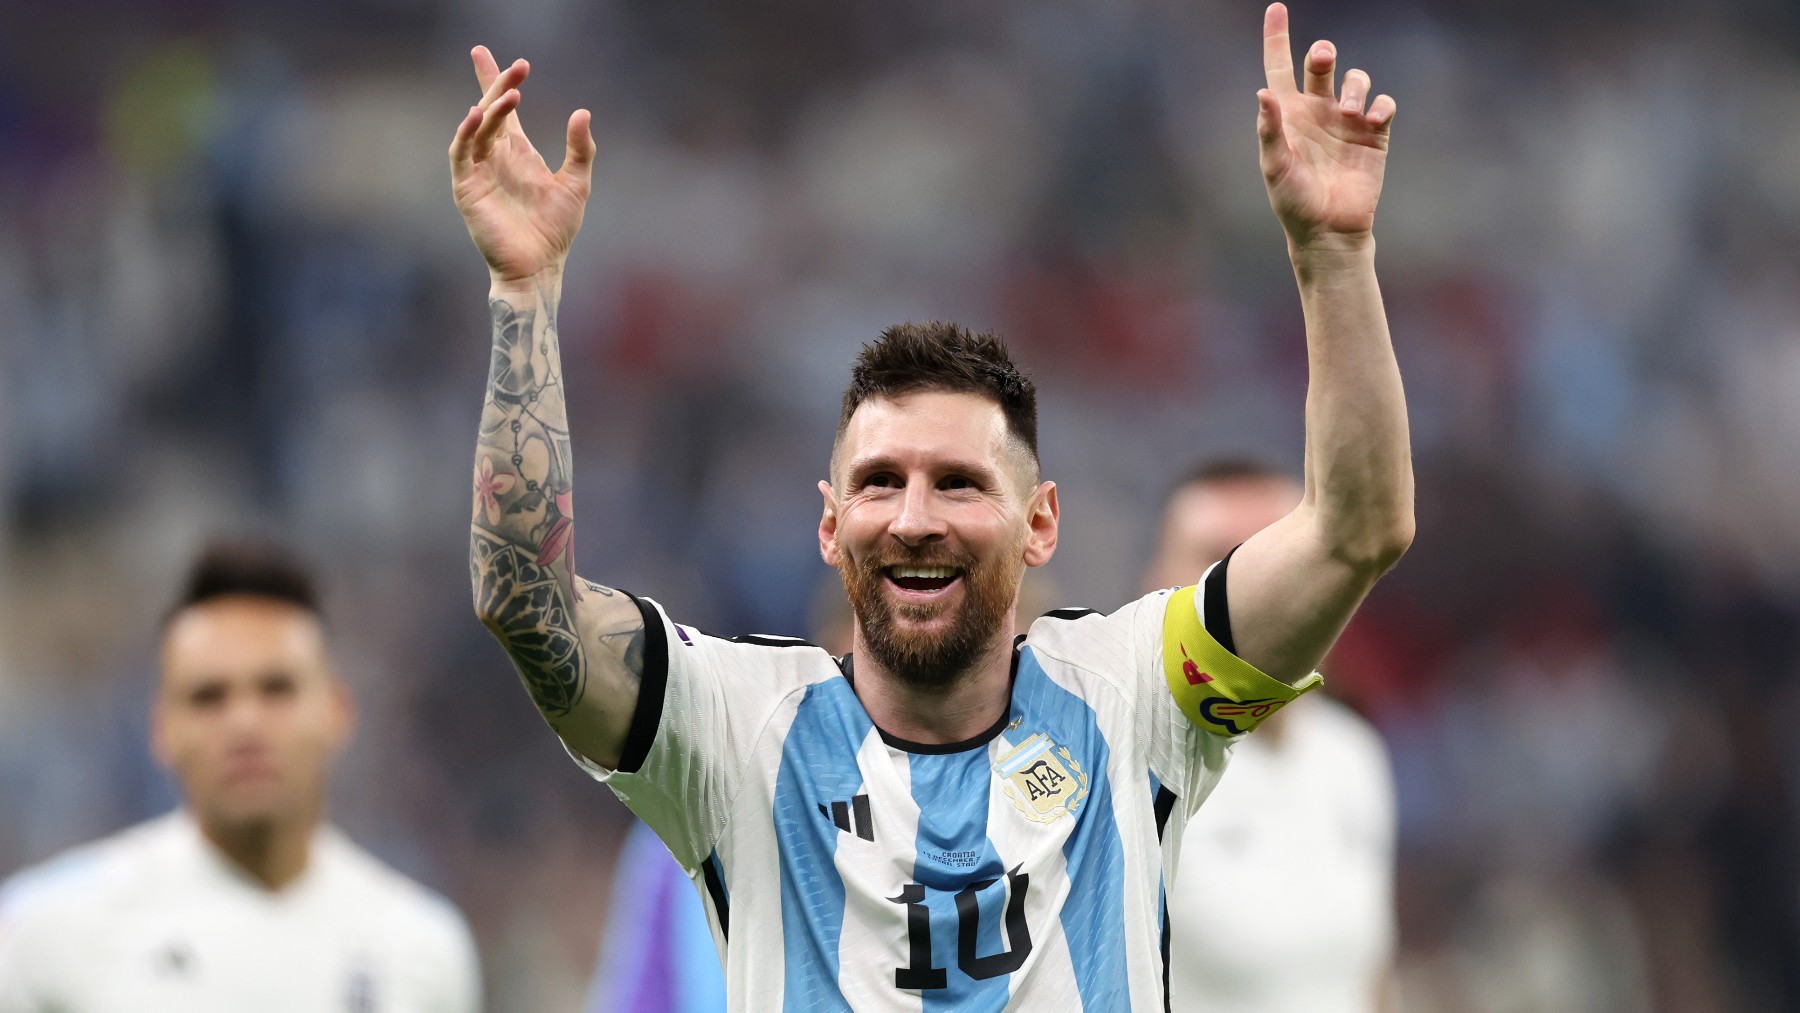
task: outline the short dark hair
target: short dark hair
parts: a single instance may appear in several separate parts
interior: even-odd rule
[[[202,550],[191,567],[182,592],[168,613],[170,619],[184,610],[219,598],[241,596],[263,598],[293,605],[323,619],[315,582],[311,572],[291,551],[273,542],[248,539],[219,539],[211,542]]]
[[[840,441],[856,409],[871,397],[893,398],[914,392],[935,391],[976,394],[993,400],[1001,409],[1010,434],[1024,446],[1035,465],[1038,460],[1036,386],[1014,363],[1003,339],[993,332],[973,332],[955,323],[932,321],[921,323],[903,323],[886,328],[874,342],[865,343],[853,366],[850,384],[844,392],[836,437]]]
[[[1297,481],[1292,471],[1264,459],[1251,457],[1224,457],[1199,462],[1193,465],[1165,490],[1162,502],[1165,510],[1179,493],[1193,486],[1250,481]]]

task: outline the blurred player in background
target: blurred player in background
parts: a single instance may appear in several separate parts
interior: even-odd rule
[[[1376,278],[1372,232],[1395,104],[1352,69],[1338,92],[1336,48],[1316,42],[1296,79],[1285,6],[1270,5],[1262,29],[1267,88],[1257,94],[1261,170],[1297,279],[1309,354],[1305,495],[1298,506],[1178,591],[1149,594],[1108,615],[1071,609],[1045,615],[1020,642],[1012,636],[1022,573],[1054,556],[1060,515],[1056,489],[1038,470],[1036,391],[996,337],[936,323],[893,326],[859,354],[842,401],[818,528],[821,557],[839,570],[855,613],[854,654],[841,659],[795,638],[719,639],[673,621],[655,602],[579,578],[573,560],[572,452],[557,320],[567,255],[584,217],[596,151],[586,110],[568,118],[563,168],[552,174],[515,116],[529,64],[499,66],[484,47],[471,53],[482,95],[457,124],[448,153],[454,198],[490,274],[491,358],[471,491],[470,572],[476,613],[507,651],[534,702],[575,760],[653,827],[705,896],[732,1009],[1159,1008],[1167,1004],[1162,887],[1186,820],[1209,793],[1236,738],[1320,680],[1314,670],[1368,591],[1411,545],[1413,487],[1404,401]]]
[[[1228,771],[1185,831],[1175,884],[1169,893],[1171,1008],[1220,1013],[1370,1013],[1394,1008],[1390,991],[1396,936],[1393,889],[1395,822],[1394,791],[1386,750],[1376,730],[1345,706],[1315,692],[1295,701],[1236,746]],[[1196,469],[1169,491],[1156,547],[1143,581],[1145,591],[1176,584],[1290,512],[1303,496],[1302,482],[1273,467],[1250,461],[1222,461]]]
[[[264,544],[219,544],[201,556],[162,634],[159,690],[151,716],[153,751],[178,782],[184,805],[173,813],[79,847],[12,878],[0,892],[0,1013],[469,1013],[479,1008],[479,971],[471,937],[461,916],[448,902],[388,868],[324,822],[328,771],[352,735],[353,707],[347,686],[335,674],[312,577],[284,552]]]

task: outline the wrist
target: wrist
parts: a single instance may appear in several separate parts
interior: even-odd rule
[[[506,277],[490,272],[489,298],[516,305],[559,296],[562,285],[563,273],[561,265],[520,277]]]
[[[1322,274],[1365,271],[1373,265],[1376,247],[1373,236],[1367,232],[1355,235],[1335,234],[1298,243],[1290,240],[1288,247],[1289,256],[1296,273],[1302,280]]]
[[[1372,253],[1375,247],[1375,241],[1372,232],[1318,232],[1300,239],[1290,234],[1286,237],[1290,258],[1295,259],[1308,256],[1329,258],[1342,255]]]

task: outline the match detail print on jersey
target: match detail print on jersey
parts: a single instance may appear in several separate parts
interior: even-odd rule
[[[1195,604],[1196,586],[1186,586],[1169,595],[1163,622],[1163,665],[1165,677],[1181,711],[1200,728],[1230,736],[1249,732],[1290,701],[1321,684],[1324,678],[1316,671],[1291,687],[1270,677],[1226,650],[1204,627]]]

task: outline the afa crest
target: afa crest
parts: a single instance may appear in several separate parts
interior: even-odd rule
[[[1079,810],[1089,792],[1089,777],[1067,748],[1058,746],[1043,733],[1036,733],[1003,755],[993,768],[1002,780],[1002,790],[1020,812],[1036,822],[1048,823]]]

